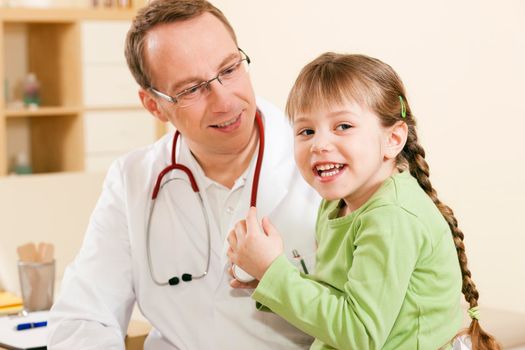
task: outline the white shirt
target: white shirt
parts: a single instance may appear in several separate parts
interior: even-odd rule
[[[209,271],[205,278],[172,286],[159,286],[154,283],[149,269],[146,248],[146,224],[151,206],[151,193],[158,175],[170,162],[173,135],[168,135],[151,146],[132,152],[114,163],[108,173],[102,193],[90,220],[83,245],[74,262],[67,268],[59,296],[50,313],[48,349],[124,349],[123,340],[135,301],[154,328],[146,340],[145,350],[202,349],[306,349],[311,344],[312,338],[303,334],[273,313],[257,311],[250,290],[232,289],[229,285],[228,262],[224,255],[227,242],[220,231],[227,232],[239,220],[244,219],[248,210],[254,169],[249,167],[244,185],[239,188],[239,200],[230,219],[218,214],[227,224],[220,224],[229,229],[223,230],[214,225],[210,227],[211,254]],[[293,161],[293,142],[291,130],[281,111],[259,99],[257,103],[265,123],[266,144],[260,177],[257,206],[259,217],[268,216],[283,236],[285,254],[291,258],[292,249],[297,249],[305,256],[315,251],[314,226],[320,198],[302,179]],[[195,197],[184,174],[179,171],[166,175],[182,181],[171,181],[178,189],[162,188],[155,207],[156,221],[150,232],[152,267],[159,280],[166,280],[175,275],[202,272],[207,260],[207,236],[202,226],[202,209],[191,204]],[[201,191],[206,212],[213,216],[208,191]],[[177,159],[195,174],[198,170],[180,153]],[[179,152],[187,146],[181,137]]]
[[[207,177],[198,162],[187,147],[183,147],[180,152],[181,159],[187,159],[192,168],[197,169],[194,173],[197,183],[203,184],[202,188],[206,193],[213,216],[213,220],[220,234],[221,238],[225,239],[230,229],[229,224],[231,220],[232,216],[240,202],[241,195],[247,181],[248,173],[255,164],[256,157],[253,158],[248,168],[234,183],[231,189]],[[253,154],[257,154],[257,148]]]

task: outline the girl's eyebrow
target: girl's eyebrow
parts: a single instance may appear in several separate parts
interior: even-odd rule
[[[293,122],[294,124],[302,122],[304,122],[308,121],[308,118],[304,117],[299,117],[301,118],[294,119]]]
[[[336,110],[329,113],[326,116],[330,118],[334,118],[343,115],[354,115],[356,114],[352,111],[348,109],[342,109],[340,110]]]
[[[354,116],[356,114],[355,113],[348,109],[340,109],[342,110],[338,110],[332,111],[323,116],[329,118],[333,118],[338,117],[342,115],[350,115]],[[305,117],[300,117],[298,118],[293,120],[294,125],[296,123],[305,122],[309,120],[309,118]]]

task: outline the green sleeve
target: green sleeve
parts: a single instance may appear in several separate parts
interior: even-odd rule
[[[252,297],[300,329],[332,347],[342,349],[378,349],[382,348],[396,320],[405,297],[411,275],[419,256],[424,234],[418,220],[401,208],[394,206],[385,206],[373,209],[359,216],[352,225],[354,232],[347,232],[346,235],[355,235],[355,239],[344,240],[349,246],[339,247],[348,251],[351,262],[345,261],[336,262],[343,266],[351,266],[346,273],[342,270],[342,277],[347,279],[342,290],[338,290],[326,284],[300,275],[296,268],[282,255],[274,261],[261,280]]]

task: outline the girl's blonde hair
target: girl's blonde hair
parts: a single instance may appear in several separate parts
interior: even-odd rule
[[[378,115],[384,127],[390,127],[400,120],[408,125],[408,136],[406,144],[396,160],[396,164],[401,170],[408,169],[412,175],[438,208],[450,227],[457,252],[462,275],[462,292],[471,308],[477,307],[479,295],[467,265],[467,258],[463,241],[464,237],[452,210],[440,201],[429,179],[429,167],[425,159],[425,151],[418,141],[416,130],[416,123],[407,100],[404,86],[400,78],[390,66],[377,59],[363,55],[340,54],[328,52],[321,55],[303,68],[290,92],[285,110],[291,121],[299,113],[307,113],[319,108],[323,108],[348,101],[354,101],[367,106]],[[458,334],[470,334],[473,350],[501,349],[494,338],[482,330],[477,319],[473,317],[469,328]]]

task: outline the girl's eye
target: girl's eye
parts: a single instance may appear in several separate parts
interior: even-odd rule
[[[314,133],[315,132],[311,129],[303,129],[298,132],[298,135],[305,136],[313,135]]]
[[[352,128],[352,125],[351,125],[347,123],[343,123],[338,125],[337,124],[336,130],[341,131],[342,131]]]

